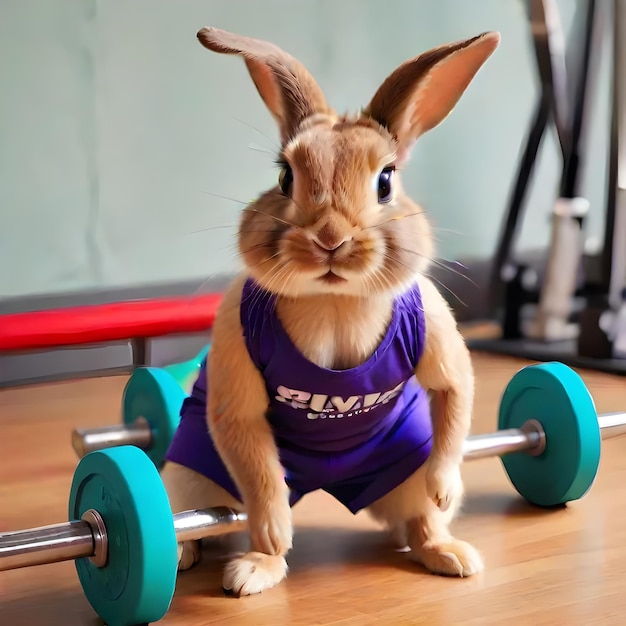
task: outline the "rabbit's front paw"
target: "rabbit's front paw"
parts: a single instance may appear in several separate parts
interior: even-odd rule
[[[239,596],[257,594],[276,585],[285,578],[288,568],[284,557],[276,555],[269,555],[256,552],[250,552],[228,563],[224,572],[223,581],[223,587],[226,592]]]
[[[429,460],[426,475],[426,483],[427,495],[436,505],[441,511],[446,511],[452,503],[462,492],[463,487],[459,464],[447,460],[443,460],[432,456]]]
[[[293,538],[291,509],[287,497],[277,497],[271,504],[257,510],[251,509],[248,515],[249,528],[253,549],[268,554],[284,555],[291,549]]]
[[[201,545],[199,541],[187,541],[178,543],[178,568],[181,572],[189,569],[198,563],[200,559],[201,549]]]

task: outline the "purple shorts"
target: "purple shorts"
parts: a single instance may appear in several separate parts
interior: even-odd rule
[[[293,444],[276,439],[281,462],[285,471],[285,479],[290,491],[290,501],[292,506],[307,493],[321,489],[329,493],[355,514],[385,495],[412,475],[427,459],[432,447],[432,430],[429,417],[430,409],[427,395],[421,388],[409,381],[398,399],[399,416],[390,427],[378,432],[361,445],[342,452],[323,452],[298,449]],[[214,445],[207,428],[205,403],[192,395],[184,401],[181,416],[181,421],[167,455],[167,460],[181,464],[207,477],[223,488],[235,498],[241,501],[239,492]]]

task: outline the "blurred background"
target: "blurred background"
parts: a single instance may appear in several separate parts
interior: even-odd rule
[[[626,21],[609,0],[387,0],[269,0],[220,2],[216,0],[2,0],[0,11],[0,385],[96,372],[145,363],[162,364],[190,358],[206,341],[206,332],[184,339],[179,317],[210,315],[205,305],[173,310],[155,341],[122,309],[112,335],[108,310],[101,310],[92,333],[77,339],[77,328],[86,320],[69,307],[145,300],[150,315],[168,316],[151,298],[219,293],[238,270],[236,232],[242,206],[277,181],[278,132],[240,57],[213,54],[197,43],[196,31],[210,25],[275,42],[301,60],[315,77],[338,112],[358,112],[397,65],[430,48],[492,30],[501,32],[501,45],[477,75],[450,117],[418,141],[403,177],[404,187],[427,211],[435,227],[438,261],[431,273],[461,323],[502,320],[504,342],[471,345],[532,358],[574,362],[626,372],[626,299],[613,289],[612,310],[594,280],[614,249],[606,246],[605,227],[613,231],[606,207],[615,207],[615,159],[608,165],[622,128],[611,120],[612,93],[621,93],[613,76],[626,61],[613,48],[612,26]],[[498,262],[505,222],[533,118],[543,91],[540,70],[550,56],[553,74],[567,56],[567,108],[573,108],[587,25],[593,25],[581,165],[574,192],[591,203],[579,242],[585,253],[571,313],[581,328],[578,339],[527,343],[521,317],[533,316],[548,254],[553,258],[556,286],[577,271],[576,251],[565,268],[551,245],[553,211],[565,162],[552,116],[541,142],[508,256]],[[49,326],[50,312],[64,314],[64,338]],[[623,238],[616,226],[615,247],[623,257],[612,264],[619,268],[625,258]],[[44,318],[8,316],[31,311],[44,311]],[[125,333],[129,324],[139,336],[133,344]],[[46,340],[33,344],[34,327]],[[160,343],[169,343],[160,356],[153,346]],[[624,94],[614,110],[623,111]]]
[[[195,41],[197,29],[208,24],[272,40],[301,59],[319,81],[333,107],[341,111],[356,111],[370,99],[378,85],[399,63],[431,47],[493,29],[502,32],[502,45],[481,71],[450,117],[418,143],[403,181],[408,191],[427,209],[437,228],[439,257],[449,260],[488,259],[493,253],[539,88],[526,3],[520,0],[389,0],[383,3],[373,0],[274,0],[222,2],[211,0],[2,0],[0,24],[0,293],[6,310],[20,310],[23,296],[72,294],[76,303],[88,292],[190,281],[211,290],[213,278],[232,274],[237,268],[234,236],[241,205],[276,181],[277,132],[240,59],[212,54]],[[602,62],[593,96],[588,162],[583,173],[582,193],[591,201],[592,211],[585,225],[587,238],[601,236],[605,198],[610,66]],[[551,209],[557,192],[561,164],[555,134],[551,129],[542,146],[525,211],[519,249],[548,245]],[[560,0],[561,19],[567,36],[579,2]]]

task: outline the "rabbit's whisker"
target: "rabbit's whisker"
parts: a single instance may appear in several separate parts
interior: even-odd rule
[[[409,254],[413,254],[419,256],[423,258],[427,258],[433,264],[440,268],[467,280],[469,283],[478,288],[478,284],[468,276],[444,263],[445,259],[441,260],[433,257],[427,257],[416,250],[412,250],[404,247],[398,247],[398,249]],[[461,265],[461,267],[465,267],[463,265],[457,262],[453,262],[456,264]]]
[[[402,215],[395,215],[388,218],[378,223],[362,229],[363,230],[368,230],[379,227],[383,225],[393,221],[397,221],[418,215],[422,215],[427,213],[423,210],[418,211]]]
[[[273,219],[278,222],[292,228],[300,228],[292,223],[288,221],[260,210],[253,207],[248,207],[243,211],[245,212],[247,211],[256,213],[267,217]]]
[[[204,190],[201,190],[201,193],[217,198],[227,200],[244,206],[249,204],[249,201],[243,201],[227,196]]]
[[[262,146],[257,146],[253,144],[251,144],[248,146],[250,150],[271,155],[272,157],[275,155],[275,151],[265,148]]]
[[[468,306],[456,293],[435,277],[429,274],[430,279],[437,283],[444,289],[448,292],[461,304],[466,307]],[[396,264],[400,265],[413,272],[413,269],[409,266],[404,263],[397,258],[391,255],[387,252],[385,252],[384,257]],[[410,250],[406,252],[412,252],[421,256],[418,252],[410,251]]]
[[[261,130],[249,123],[239,118],[232,117],[232,119],[248,127],[256,132],[266,139],[275,149],[272,153],[273,154],[280,151],[281,146]]]
[[[222,229],[235,229],[239,226],[236,224],[225,224],[219,225],[211,226],[186,233],[186,235],[192,235],[210,231]]]

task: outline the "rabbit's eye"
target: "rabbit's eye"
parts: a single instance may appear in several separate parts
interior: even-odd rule
[[[380,174],[378,180],[378,203],[387,203],[391,201],[393,196],[393,189],[392,184],[393,174],[396,169],[392,166],[384,168]]]
[[[291,192],[291,188],[293,181],[293,174],[290,165],[284,165],[280,172],[279,177],[279,185],[282,191],[285,195],[289,195]]]

